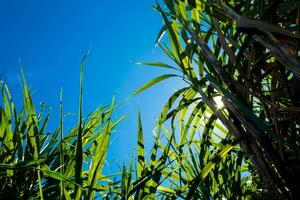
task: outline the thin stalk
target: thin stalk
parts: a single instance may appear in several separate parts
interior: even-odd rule
[[[43,197],[43,191],[42,187],[41,180],[40,170],[37,170],[38,179],[39,191],[39,195],[41,200],[45,199]],[[39,167],[40,169],[40,166]]]
[[[64,174],[64,160],[63,143],[62,145],[63,141],[63,98],[62,100],[63,91],[61,87],[60,96],[60,173],[63,174]],[[60,182],[60,199],[63,199],[64,188],[64,184],[62,179]]]

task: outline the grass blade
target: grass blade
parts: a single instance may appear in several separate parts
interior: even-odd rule
[[[166,74],[155,78],[144,85],[134,92],[131,96],[134,96],[138,94],[152,86],[166,79],[177,76],[178,75],[172,74]]]
[[[76,200],[79,200],[81,197],[81,190],[78,186],[78,185],[82,185],[81,172],[82,174],[82,150],[83,152],[82,145],[82,129],[83,131],[82,122],[82,113],[83,99],[82,101],[83,93],[83,79],[85,62],[87,57],[87,53],[82,60],[80,70],[80,87],[79,104],[79,108],[78,127],[78,131],[76,147],[76,153],[75,172],[75,184],[76,182],[75,188]]]
[[[138,153],[138,157],[137,174],[137,178],[139,178],[141,177],[143,172],[145,168],[145,158],[144,145],[143,130],[142,126],[140,110],[138,113],[138,147],[137,145]]]

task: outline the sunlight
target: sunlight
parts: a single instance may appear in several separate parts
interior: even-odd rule
[[[222,96],[217,96],[213,98],[216,104],[217,109],[220,109],[224,107],[224,104],[222,100]]]

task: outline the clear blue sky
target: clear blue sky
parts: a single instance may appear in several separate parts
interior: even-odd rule
[[[146,147],[152,145],[151,138],[151,130],[162,106],[172,92],[172,88],[176,87],[176,80],[161,84],[124,103],[126,98],[136,89],[144,83],[164,71],[157,69],[135,65],[135,61],[162,61],[166,59],[159,49],[154,49],[154,42],[162,23],[161,17],[150,7],[155,1],[128,0],[102,1],[97,0],[81,1],[77,0],[67,1],[34,1],[30,0],[24,1],[11,0],[0,2],[0,70],[1,76],[8,84],[15,100],[20,104],[21,94],[19,81],[20,71],[18,60],[22,62],[36,105],[42,101],[53,108],[49,128],[56,127],[58,123],[59,93],[61,86],[64,91],[64,112],[77,113],[78,108],[79,68],[80,62],[85,53],[90,50],[85,71],[84,88],[84,111],[86,115],[99,105],[110,103],[112,96],[116,95],[117,101],[125,104],[117,111],[116,116],[127,114],[127,118],[118,126],[118,132],[113,138],[107,161],[113,165],[112,159],[117,159],[122,164],[123,160],[129,159],[136,143],[136,123],[138,103],[141,108],[145,128]],[[67,118],[65,129],[68,129],[69,124],[77,119],[77,115],[72,115]]]

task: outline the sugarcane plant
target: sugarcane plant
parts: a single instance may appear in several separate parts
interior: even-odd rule
[[[173,96],[167,102],[153,131],[154,139],[154,144],[147,157],[144,145],[142,122],[140,112],[138,116],[138,137],[136,153],[130,161],[128,168],[124,163],[122,177],[110,185],[113,191],[108,194],[109,199],[209,199],[228,199],[232,198],[241,199],[257,199],[263,197],[260,184],[254,183],[255,176],[251,173],[253,166],[245,156],[246,156],[240,149],[237,142],[224,126],[218,120],[211,110],[204,103],[197,99],[189,107],[185,107],[185,97],[176,106],[174,102],[178,96]],[[194,91],[190,90],[183,96],[189,96],[197,94]],[[171,127],[167,120],[167,119],[171,119]]]
[[[219,195],[217,189],[213,190],[214,184],[204,186],[207,180],[201,171],[205,169],[211,176],[224,170],[228,173],[234,173],[234,167],[227,167],[231,161],[225,155],[236,158],[234,166],[241,168],[246,162],[248,166],[249,183],[255,186],[254,190],[260,194],[261,198],[280,199],[295,199],[300,198],[300,180],[298,179],[300,170],[300,126],[299,122],[300,102],[299,84],[300,70],[299,54],[300,42],[299,28],[300,20],[300,3],[296,1],[255,0],[251,1],[187,0],[165,0],[163,6],[158,3],[153,8],[162,16],[163,26],[157,38],[156,43],[170,59],[170,63],[152,62],[139,63],[173,70],[173,73],[165,74],[154,79],[143,86],[133,94],[137,94],[155,84],[170,78],[180,78],[187,86],[178,90],[171,96],[162,113],[160,123],[184,113],[181,122],[185,122],[179,129],[182,133],[179,142],[172,142],[171,146],[176,146],[179,178],[175,179],[175,184],[179,184],[184,190],[183,197],[190,199],[198,191],[205,191],[206,199],[211,195]],[[188,135],[189,130],[202,125],[207,129],[215,130],[211,127],[221,126],[226,134],[214,143],[218,146],[223,146],[217,154],[217,158],[211,160],[212,162],[201,168],[207,157],[194,163],[193,153],[181,153],[189,150],[189,146],[183,145],[191,141],[194,135]],[[208,144],[211,140],[210,131],[203,129],[200,144]],[[229,176],[219,179],[215,176],[217,183],[229,181]],[[223,167],[213,168],[221,160],[229,162],[223,163]],[[190,171],[191,162],[199,171]],[[206,112],[210,113],[207,120],[201,119]],[[201,154],[204,148],[199,148],[194,152]],[[188,154],[191,159],[183,160]],[[236,174],[244,178],[245,174]],[[167,39],[163,36],[168,33]]]
[[[105,197],[108,190],[108,182],[110,182],[110,176],[103,175],[102,170],[105,164],[106,155],[109,145],[110,137],[115,127],[124,117],[124,116],[116,120],[112,120],[112,113],[118,106],[114,105],[114,101],[110,106],[101,106],[84,118],[82,113],[83,81],[83,70],[86,56],[82,62],[81,66],[80,85],[80,98],[78,118],[78,123],[70,131],[66,132],[63,127],[64,119],[62,92],[60,98],[60,116],[58,122],[58,126],[54,132],[48,131],[47,124],[49,120],[49,114],[45,115],[45,105],[43,103],[39,113],[35,108],[24,74],[23,69],[21,69],[23,81],[22,87],[24,102],[24,106],[18,112],[8,88],[6,84],[2,82],[0,86],[2,91],[0,113],[0,178],[1,184],[0,199],[94,199],[97,197]]]
[[[265,193],[261,191],[262,187],[256,179],[254,166],[240,149],[237,142],[224,126],[220,122],[210,109],[197,99],[188,107],[184,108],[186,99],[180,100],[179,105],[175,105],[174,102],[178,96],[173,96],[168,100],[154,129],[153,128],[154,143],[152,148],[147,155],[144,146],[144,132],[142,126],[141,114],[138,112],[138,119],[137,132],[138,138],[135,155],[129,162],[129,167],[124,163],[122,171],[122,176],[117,178],[114,182],[110,182],[107,195],[108,199],[140,200],[145,199],[258,199],[262,199],[266,197]],[[191,95],[191,89],[183,95]],[[171,118],[171,128],[167,120]],[[173,105],[175,107],[170,110]]]
[[[300,4],[296,1],[255,0],[251,1],[187,0],[165,0],[163,5],[158,3],[153,7],[162,16],[163,25],[155,42],[171,60],[167,63],[157,62],[138,63],[172,70],[172,72],[155,78],[136,91],[133,96],[160,82],[170,78],[177,78],[186,85],[175,91],[167,101],[153,130],[154,143],[150,153],[144,147],[144,134],[140,112],[138,112],[136,153],[129,162],[125,162],[119,174],[106,175],[102,173],[111,136],[115,127],[124,117],[113,121],[112,112],[119,106],[113,105],[100,107],[83,119],[83,72],[86,56],[81,65],[78,123],[69,131],[64,130],[63,94],[60,95],[60,113],[58,127],[52,132],[46,128],[50,118],[43,103],[39,113],[34,104],[22,69],[24,107],[18,112],[6,83],[1,82],[0,131],[0,178],[1,184],[0,199],[158,199],[300,199],[300,157],[299,118],[300,93],[298,87],[300,81],[299,42]]]

